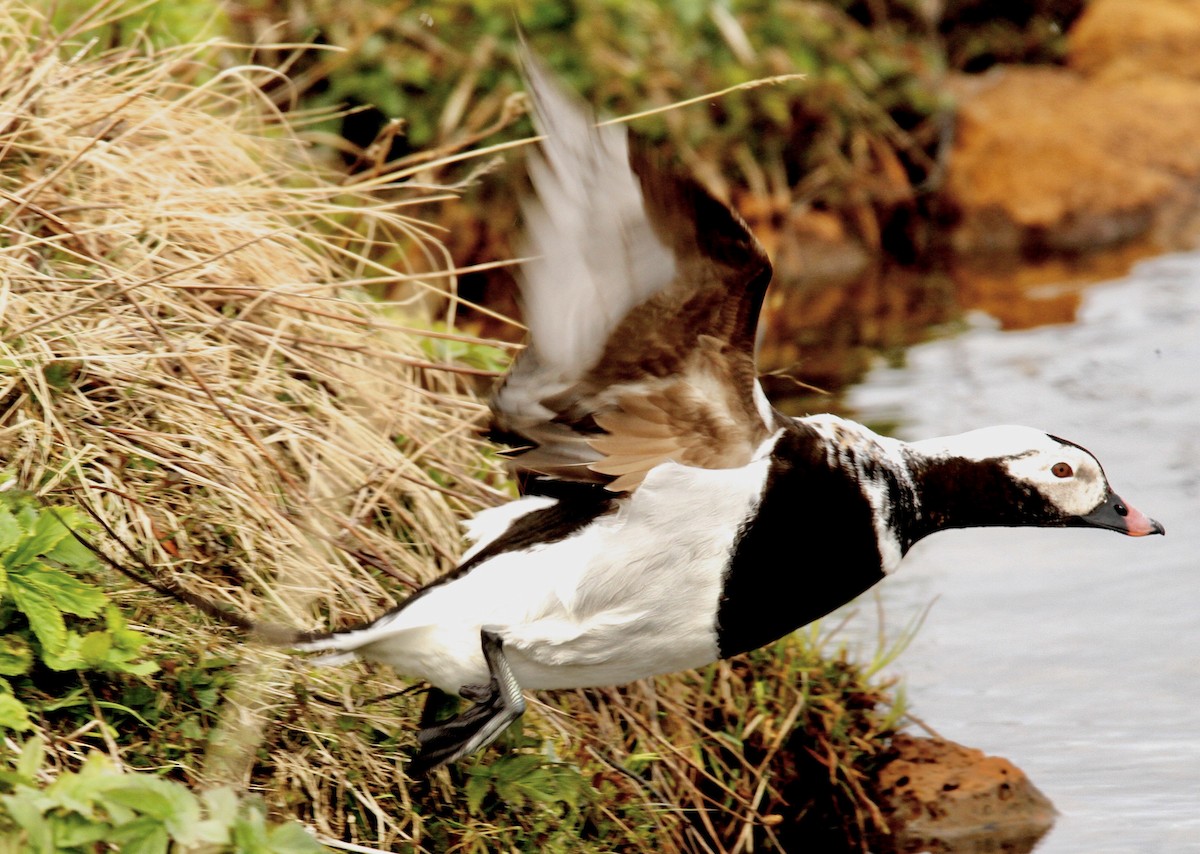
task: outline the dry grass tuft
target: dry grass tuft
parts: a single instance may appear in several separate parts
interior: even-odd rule
[[[3,437],[6,460],[24,483],[48,491],[68,483],[134,541],[153,545],[161,562],[183,557],[203,568],[224,559],[246,584],[214,590],[243,608],[265,594],[288,620],[311,621],[295,597],[319,596],[324,607],[366,610],[390,594],[360,570],[365,559],[407,585],[452,561],[459,515],[497,498],[480,480],[480,449],[470,430],[482,411],[456,374],[470,370],[430,363],[428,341],[438,336],[403,324],[429,325],[423,312],[368,302],[363,285],[401,283],[416,293],[444,288],[394,270],[398,246],[437,244],[407,210],[423,201],[421,193],[386,202],[376,182],[344,183],[318,169],[278,115],[261,111],[253,68],[230,68],[193,87],[177,82],[210,48],[190,47],[153,55],[132,50],[60,60],[61,44],[19,38],[35,13],[9,6],[0,21],[0,41],[14,46],[0,70],[0,304],[3,310]]]
[[[12,3],[0,7],[0,369],[0,460],[19,486],[46,494],[71,490],[71,500],[91,506],[157,564],[175,564],[185,585],[247,613],[303,626],[368,618],[400,594],[454,564],[462,515],[498,499],[501,476],[485,459],[473,431],[482,410],[461,375],[479,372],[430,361],[445,337],[431,331],[421,296],[445,292],[453,277],[422,279],[393,268],[419,250],[436,259],[439,245],[412,212],[430,193],[373,179],[347,180],[314,164],[284,118],[265,107],[257,85],[268,71],[247,67],[213,70],[214,44],[157,51],[144,47],[105,52],[77,50],[82,33],[53,34],[38,11]],[[290,672],[274,656],[269,667],[252,665],[250,705],[291,706]],[[368,284],[413,293],[411,304],[380,305],[364,297]],[[252,749],[240,761],[210,762],[210,776],[248,776]]]
[[[212,66],[219,45],[81,51],[88,27],[119,11],[119,0],[95,4],[90,20],[56,35],[34,7],[0,5],[0,463],[10,484],[92,507],[150,560],[197,592],[258,617],[306,628],[371,617],[406,591],[453,566],[459,550],[459,518],[506,495],[504,479],[473,434],[484,410],[470,392],[474,371],[439,359],[445,345],[482,349],[489,343],[433,330],[426,294],[453,306],[453,269],[426,279],[404,271],[404,258],[444,256],[416,210],[432,191],[385,177],[343,178],[315,164],[293,129],[259,94],[264,68]],[[381,698],[403,686],[392,673],[357,667],[316,673],[293,667],[280,654],[236,642],[221,628],[121,582],[122,607],[156,640],[164,673],[146,680],[163,719],[153,728],[123,716],[118,739],[95,740],[95,726],[52,740],[64,765],[98,742],[120,763],[169,766],[192,783],[233,782],[259,789],[275,809],[298,816],[325,837],[363,845],[487,850],[552,834],[558,813],[508,813],[493,798],[468,811],[463,788],[496,761],[495,751],[420,788],[406,781],[400,766],[412,746],[417,697]],[[871,824],[860,773],[834,756],[837,738],[869,742],[883,733],[864,717],[847,731],[841,694],[824,694],[830,666],[796,640],[763,655],[625,689],[538,696],[527,718],[535,743],[554,750],[590,791],[576,825],[606,850],[641,850],[650,838],[662,849],[743,852],[781,844],[779,822],[796,820],[783,777],[806,752]],[[201,682],[224,696],[218,715],[170,693]],[[205,730],[190,746],[164,735],[186,717]],[[413,298],[383,305],[364,296],[369,286]],[[859,709],[873,709],[880,697],[853,683]],[[794,734],[815,727],[828,733],[798,746]]]

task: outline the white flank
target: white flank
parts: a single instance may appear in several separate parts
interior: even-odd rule
[[[528,689],[553,689],[620,684],[644,677],[703,665],[718,658],[715,620],[723,578],[738,531],[760,501],[770,461],[765,457],[739,469],[708,470],[667,463],[653,469],[637,492],[622,501],[617,512],[599,518],[565,540],[497,555],[457,579],[428,589],[404,608],[366,628],[305,646],[309,649],[335,649],[386,663],[403,675],[425,679],[449,692],[465,685],[485,685],[489,677],[479,645],[483,627],[499,635],[519,684]]]

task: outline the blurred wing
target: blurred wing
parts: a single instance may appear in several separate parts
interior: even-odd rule
[[[774,414],[757,384],[753,353],[758,314],[772,270],[764,251],[738,216],[689,178],[678,175],[655,157],[632,148],[623,127],[596,128],[590,111],[561,91],[538,61],[526,55],[525,66],[536,124],[545,138],[528,164],[535,195],[524,202],[527,258],[519,284],[530,341],[493,397],[494,428],[525,448],[512,452],[517,473],[606,484],[615,491],[634,489],[650,468],[666,460],[711,468],[742,466],[774,428]]]

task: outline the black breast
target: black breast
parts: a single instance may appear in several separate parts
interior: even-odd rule
[[[790,429],[778,440],[760,508],[740,532],[724,582],[717,618],[718,644],[723,658],[765,645],[845,604],[883,578],[870,503],[855,478],[827,463],[824,449],[810,430]]]

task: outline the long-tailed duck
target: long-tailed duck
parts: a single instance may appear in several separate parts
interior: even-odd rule
[[[473,703],[447,722],[425,721],[409,773],[422,773],[486,746],[525,710],[523,690],[611,685],[699,666],[766,644],[850,601],[894,570],[913,543],[941,529],[976,526],[1098,527],[1140,537],[1165,530],[1112,492],[1099,462],[1081,446],[1028,427],[1003,426],[906,444],[830,414],[791,419],[773,409],[756,380],[754,332],[772,266],[741,218],[693,181],[635,145],[620,126],[596,127],[589,111],[559,90],[535,59],[525,59],[536,123],[544,136],[528,167],[536,195],[525,203],[528,251],[520,287],[530,340],[491,399],[495,432],[517,446],[511,460],[525,497],[479,513],[467,524],[472,546],[457,567],[370,623],[331,633],[307,633],[256,624],[162,580],[141,576],[98,551],[103,560],[134,578],[272,642],[324,653],[321,662],[373,659]],[[831,548],[817,557],[796,539],[816,527]]]
[[[495,430],[520,446],[511,455],[526,496],[478,515],[468,524],[472,546],[458,568],[366,625],[310,640],[301,649],[329,651],[328,661],[369,658],[474,702],[456,718],[422,728],[411,771],[422,772],[483,748],[524,711],[523,689],[558,689],[615,684],[703,665],[771,642],[854,598],[894,570],[913,543],[940,529],[974,526],[1090,526],[1142,537],[1165,530],[1112,492],[1099,462],[1081,446],[1028,427],[1004,426],[919,442],[903,443],[836,416],[786,417],[772,408],[755,378],[754,333],[772,265],[740,217],[691,180],[638,147],[619,126],[596,127],[591,112],[562,92],[536,60],[526,60],[528,86],[542,140],[528,167],[536,195],[524,203],[528,255],[520,285],[529,342],[492,398]],[[798,550],[797,532],[816,525],[833,548],[814,565],[811,551]]]

